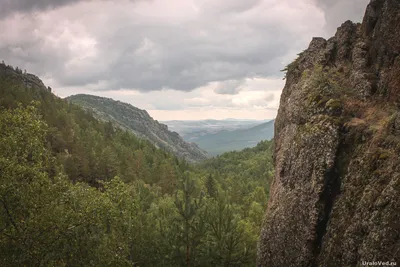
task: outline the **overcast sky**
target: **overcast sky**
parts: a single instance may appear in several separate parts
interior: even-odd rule
[[[276,116],[281,91],[284,85],[282,69],[295,58],[297,54],[306,48],[313,36],[331,37],[339,25],[346,20],[361,21],[368,0],[117,0],[113,1],[101,0],[0,0],[0,58],[9,64],[19,67],[37,75],[61,97],[81,93],[85,93],[114,98],[147,110],[157,120],[225,118],[270,119]]]

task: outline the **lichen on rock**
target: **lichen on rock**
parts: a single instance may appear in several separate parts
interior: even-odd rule
[[[362,261],[399,261],[400,249],[400,67],[400,0],[372,0],[368,7],[362,25],[348,21],[338,28],[336,35],[328,40],[321,38],[314,38],[307,49],[287,68],[286,80],[275,125],[275,175],[270,194],[269,203],[259,244],[258,266],[360,266]]]

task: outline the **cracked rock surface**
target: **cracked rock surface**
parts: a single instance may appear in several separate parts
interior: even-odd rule
[[[400,261],[400,95],[400,0],[372,0],[368,6],[362,24],[357,24],[347,21],[339,27],[336,35],[328,40],[321,38],[314,38],[307,49],[287,68],[286,84],[282,94],[278,116],[275,123],[275,175],[270,194],[269,202],[259,244],[258,266],[274,267],[287,266],[361,266],[362,261]]]

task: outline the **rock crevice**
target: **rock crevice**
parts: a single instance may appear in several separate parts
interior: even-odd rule
[[[286,80],[275,125],[275,175],[271,190],[268,208],[259,244],[258,266],[359,266],[362,261],[396,261],[400,251],[400,219],[400,133],[396,130],[400,108],[400,0],[372,0],[368,7],[362,25],[347,21],[339,27],[336,35],[328,40],[321,38],[314,38],[307,49],[287,68]]]

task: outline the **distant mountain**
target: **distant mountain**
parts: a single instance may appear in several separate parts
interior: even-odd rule
[[[163,121],[170,129],[179,133],[186,141],[195,142],[201,137],[207,135],[214,134],[225,131],[231,131],[241,129],[247,129],[260,124],[267,121],[248,120],[240,119],[231,119],[217,120],[207,119],[209,120],[187,121],[178,120],[170,121]]]
[[[240,129],[229,131],[221,131],[217,133],[213,134],[208,134],[201,136],[197,137],[195,141],[199,146],[201,148],[207,151],[210,155],[214,156],[226,152],[236,150],[240,150],[249,147],[253,147],[257,145],[260,141],[265,140],[269,140],[273,138],[274,134],[274,125],[275,119],[246,129]]]
[[[187,142],[176,132],[169,131],[167,125],[162,124],[155,120],[144,110],[139,109],[129,104],[114,100],[109,98],[105,98],[91,95],[79,94],[65,98],[67,100],[84,108],[92,111],[97,118],[106,121],[110,121],[122,128],[132,132],[137,136],[148,140],[158,147],[162,148],[173,153],[177,156],[192,162],[203,160],[208,157],[207,153],[199,148],[196,144]]]

